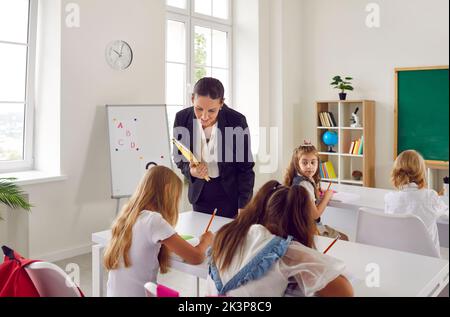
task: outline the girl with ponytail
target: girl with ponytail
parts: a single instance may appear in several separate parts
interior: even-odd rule
[[[209,263],[209,274],[207,284],[207,294],[213,296],[254,297],[279,297],[284,295],[291,280],[297,284],[301,295],[306,296],[352,296],[352,288],[349,282],[341,275],[344,270],[344,264],[326,255],[320,253],[314,249],[314,236],[316,229],[311,210],[312,203],[305,188],[298,186],[289,187],[283,186],[276,181],[270,181],[263,186],[248,205],[238,216],[235,220],[217,232],[212,248],[208,251]]]

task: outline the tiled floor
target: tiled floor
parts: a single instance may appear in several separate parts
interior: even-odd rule
[[[73,266],[69,266],[69,264],[77,264],[80,272],[79,285],[85,296],[90,297],[92,294],[92,264],[91,253],[57,262],[54,263],[57,265],[73,277]],[[196,297],[196,278],[186,274],[172,270],[172,271],[167,274],[158,276],[158,283],[176,290],[184,297]],[[200,279],[200,296],[205,295],[205,281]],[[104,274],[104,293],[106,297],[106,291],[107,273]]]

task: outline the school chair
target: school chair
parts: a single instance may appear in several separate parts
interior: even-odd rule
[[[378,210],[366,208],[360,208],[358,214],[356,238],[357,243],[365,244],[412,253],[433,257],[440,257],[439,253],[436,249],[434,244],[424,224],[420,218],[410,214],[387,214],[382,210]]]
[[[35,262],[25,268],[29,276],[41,297],[82,297],[84,296],[81,291],[69,276],[60,268],[55,264],[44,262]]]
[[[179,292],[162,285],[158,285],[154,283],[150,282],[144,285],[145,291],[147,297],[163,297],[161,298],[167,297],[171,298],[180,297],[180,296]]]

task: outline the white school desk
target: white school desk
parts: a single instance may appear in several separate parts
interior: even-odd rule
[[[330,201],[329,206],[325,211],[324,215],[322,218],[324,224],[335,226],[345,232],[356,233],[356,217],[359,209],[362,207],[370,208],[384,211],[384,198],[387,193],[391,192],[391,190],[344,185],[332,184],[331,189],[340,192],[354,194],[359,197],[355,200],[346,202]],[[449,248],[449,223],[447,219],[440,219],[438,222],[439,235],[441,247]],[[448,197],[442,197],[441,199],[448,205]],[[333,219],[333,208],[339,209]],[[324,182],[322,186],[325,191],[328,184]],[[330,216],[330,220],[326,219]]]
[[[448,283],[449,275],[449,262],[445,260],[370,246],[348,242],[338,241],[327,254],[345,262],[349,273],[354,277],[353,283],[355,295],[359,297],[394,296],[410,297],[423,296],[437,296]],[[104,248],[110,239],[110,230],[92,234],[92,241],[97,244],[92,247],[93,273],[93,296],[102,296],[102,280],[103,268],[102,261]],[[188,212],[180,215],[177,231],[181,234],[187,234],[199,236],[204,230],[211,216],[194,212]],[[173,257],[172,268],[197,277],[197,295],[198,293],[198,278],[206,279],[208,273],[207,262],[200,265],[189,265]],[[375,264],[379,266],[380,280],[379,287],[373,288],[367,287],[365,281],[372,270],[369,264]],[[317,249],[323,252],[333,240],[317,236],[316,243]],[[211,230],[215,231],[232,220],[219,217],[215,217]]]

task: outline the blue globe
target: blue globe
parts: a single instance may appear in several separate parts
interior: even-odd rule
[[[323,135],[322,139],[325,145],[332,147],[337,145],[338,143],[338,135],[336,132],[332,131],[328,131]]]

